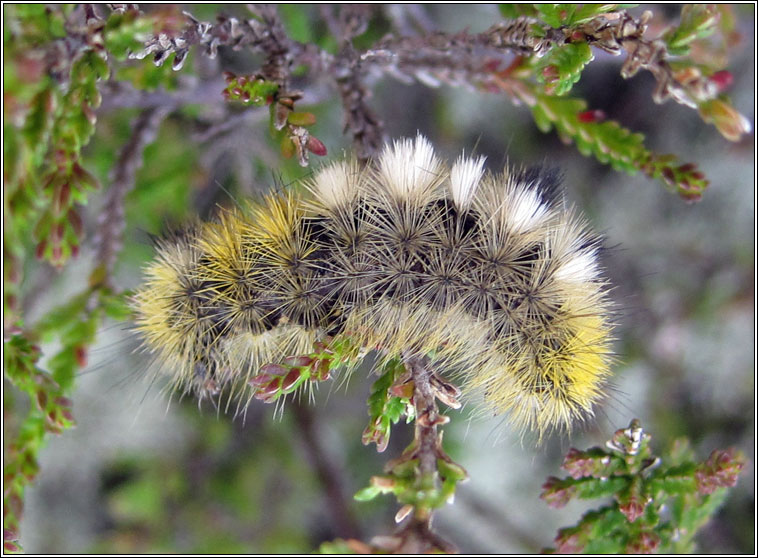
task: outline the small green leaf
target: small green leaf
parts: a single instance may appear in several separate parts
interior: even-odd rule
[[[288,122],[293,125],[300,126],[308,126],[312,125],[316,123],[316,116],[309,112],[290,112],[288,116]]]
[[[582,70],[594,58],[590,46],[585,42],[578,42],[555,47],[545,56],[539,60],[536,73],[538,81],[545,84],[545,92],[551,95],[563,95],[569,92],[575,83],[580,79]]]
[[[558,28],[568,23],[571,19],[578,6],[574,4],[536,4],[535,7],[544,22],[554,28]]]
[[[509,19],[515,19],[520,16],[535,17],[540,15],[533,4],[499,4],[498,8],[502,16]]]
[[[580,4],[569,19],[567,24],[572,26],[584,23],[602,14],[623,9],[631,8],[636,6],[636,4]]]
[[[373,500],[377,496],[382,493],[382,489],[372,485],[359,490],[354,496],[355,501],[361,501],[363,502]]]
[[[716,30],[719,19],[719,12],[717,6],[705,4],[686,4],[682,6],[679,25],[665,32],[664,39],[671,55],[686,55],[692,42],[698,39],[706,38]]]

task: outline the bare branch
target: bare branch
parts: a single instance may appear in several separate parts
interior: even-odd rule
[[[337,535],[341,537],[360,538],[360,530],[346,498],[342,472],[323,446],[318,435],[313,413],[308,405],[296,401],[293,405],[298,426],[309,457],[324,488],[327,500]]]
[[[129,140],[123,147],[111,174],[111,186],[107,191],[105,203],[97,221],[97,234],[95,241],[97,252],[96,259],[105,269],[108,278],[122,245],[122,235],[125,228],[124,215],[124,197],[135,185],[136,173],[143,163],[142,153],[145,146],[154,141],[159,127],[164,118],[171,112],[172,107],[165,106],[147,109],[140,114],[132,125],[133,131]]]

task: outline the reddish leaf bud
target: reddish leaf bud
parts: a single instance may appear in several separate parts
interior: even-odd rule
[[[280,387],[278,378],[267,385],[260,388],[255,395],[255,398],[262,400],[266,402],[270,402],[274,400],[279,392]]]
[[[671,184],[675,184],[676,183],[676,179],[675,175],[673,171],[670,167],[664,167],[661,172],[664,178],[667,182]]]
[[[18,536],[17,532],[12,529],[8,528],[4,528],[4,541],[13,541],[18,540],[19,536]]]
[[[584,549],[585,544],[581,539],[580,534],[567,531],[561,531],[555,539],[557,553],[564,554],[578,554]]]
[[[66,181],[57,186],[54,199],[54,207],[55,213],[59,214],[63,213],[63,210],[68,207],[71,193],[71,186],[69,181]]]
[[[54,151],[54,161],[59,170],[65,171],[68,163],[69,159],[67,152],[62,149],[58,149]]]
[[[583,32],[579,30],[576,30],[572,32],[571,36],[571,40],[576,41],[586,41],[587,37],[584,32]]]
[[[62,221],[53,226],[52,231],[51,237],[55,243],[60,243],[64,237],[65,233],[65,225]]]
[[[37,245],[36,249],[35,250],[35,256],[39,259],[43,259],[47,248],[47,241],[46,239],[42,239]]]
[[[611,461],[610,455],[593,455],[588,452],[580,451],[572,447],[567,454],[561,467],[566,470],[575,480],[584,477],[595,477],[605,475],[607,476],[606,470]]]
[[[77,346],[74,350],[77,363],[80,368],[86,367],[87,363],[87,351],[86,347],[82,346]]]
[[[641,516],[644,512],[645,506],[640,500],[632,498],[623,503],[619,505],[619,509],[626,517],[629,522],[633,522]]]
[[[301,378],[301,372],[296,368],[294,368],[285,376],[281,383],[281,388],[285,393],[291,390],[297,385]]]
[[[259,374],[247,381],[250,386],[257,389],[258,388],[266,385],[272,381],[272,376],[265,374]]]
[[[596,109],[594,110],[588,110],[580,113],[576,116],[580,122],[585,123],[601,122],[606,119],[606,115],[603,110]]]
[[[325,145],[318,139],[313,136],[309,136],[306,144],[306,148],[311,152],[318,156],[327,156],[327,149]]]
[[[66,397],[60,396],[55,398],[54,402],[56,406],[69,408],[73,405],[72,401],[68,398]]]
[[[270,364],[263,365],[260,370],[261,373],[271,376],[283,376],[289,372],[291,368],[278,364],[268,363]]]
[[[74,233],[77,237],[81,236],[83,230],[83,226],[81,218],[77,212],[73,208],[67,213],[68,221],[72,228]]]
[[[650,554],[654,553],[660,544],[660,540],[658,536],[651,532],[642,532],[637,539],[632,540],[626,545],[625,552],[628,554]]]
[[[701,494],[709,494],[713,492],[718,488],[734,486],[741,471],[743,466],[742,460],[737,456],[735,456],[733,450],[714,450],[704,464],[699,467],[695,474],[695,478],[698,490]]]
[[[313,357],[305,356],[287,356],[282,362],[283,366],[294,367],[303,367],[310,366],[314,361]]]
[[[386,489],[391,489],[395,487],[396,482],[393,478],[375,475],[371,477],[370,482],[371,485],[377,488]]]
[[[559,72],[558,68],[554,65],[549,65],[542,69],[541,73],[546,82],[551,82],[557,80],[559,76]]]
[[[287,110],[292,110],[294,107],[294,101],[292,98],[283,96],[279,98],[278,103],[283,107],[289,109]]]
[[[550,476],[542,486],[542,492],[540,496],[550,507],[557,508],[562,508],[572,499],[576,491],[576,487],[572,485],[568,485],[559,478]]]
[[[394,385],[390,387],[390,394],[396,397],[405,398],[410,398],[413,394],[415,386],[413,382],[409,382],[399,385]]]
[[[330,360],[326,359],[322,359],[319,363],[318,374],[318,380],[323,381],[330,379],[330,372],[331,364]]]
[[[716,85],[719,92],[722,92],[729,88],[733,83],[733,77],[732,73],[726,70],[722,70],[717,72],[710,76],[709,80]]]

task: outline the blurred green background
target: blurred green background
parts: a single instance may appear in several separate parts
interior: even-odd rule
[[[755,324],[754,320],[755,180],[754,135],[730,144],[688,108],[669,101],[659,106],[652,102],[653,78],[644,72],[626,81],[619,76],[622,59],[598,52],[573,92],[632,130],[644,132],[648,148],[698,163],[712,183],[701,202],[689,205],[648,178],[618,173],[537,130],[527,108],[515,106],[504,96],[445,86],[407,85],[383,76],[367,77],[374,95],[370,101],[392,138],[424,133],[448,160],[464,151],[487,155],[487,166],[497,172],[506,160],[516,164],[546,163],[563,169],[567,200],[581,208],[608,240],[604,263],[613,286],[611,295],[618,308],[617,357],[611,395],[593,419],[569,437],[553,437],[541,448],[507,430],[501,420],[471,420],[465,407],[444,430],[449,454],[469,471],[471,480],[459,488],[455,503],[437,514],[434,527],[466,553],[530,553],[550,545],[558,527],[574,524],[584,510],[579,503],[554,511],[537,497],[547,475],[558,475],[562,455],[571,447],[599,445],[636,416],[653,436],[653,447],[663,449],[679,436],[689,437],[700,460],[716,448],[737,447],[750,458],[738,484],[713,522],[700,533],[700,549],[708,554],[754,552]],[[130,325],[109,323],[99,333],[72,399],[77,428],[50,439],[41,456],[41,474],[28,491],[20,542],[29,553],[308,552],[325,540],[352,535],[365,539],[392,532],[396,504],[390,496],[359,504],[350,497],[408,443],[410,426],[397,425],[385,455],[359,443],[367,417],[368,374],[356,373],[347,385],[321,385],[313,405],[291,403],[279,415],[272,406],[253,401],[243,421],[191,400],[171,401],[146,377],[147,359],[137,352]],[[234,126],[207,139],[202,132],[220,119],[221,96],[206,103],[187,105],[163,122],[157,141],[146,149],[135,189],[128,195],[126,241],[113,280],[122,289],[134,288],[140,282],[140,266],[152,256],[150,237],[198,215],[207,217],[233,201],[309,174],[292,161],[283,162],[269,134],[266,108],[241,110]],[[38,262],[27,262],[21,301],[30,323],[82,288],[93,259],[93,247],[85,243],[77,261],[59,273]],[[97,134],[85,151],[84,164],[106,186],[116,153],[128,138],[135,109],[113,108],[106,97],[98,115]],[[307,96],[297,105],[317,115],[314,133],[328,146],[328,161],[350,147],[337,94],[321,82],[302,81]],[[735,5],[742,40],[729,63],[735,81],[729,93],[736,108],[754,122],[754,5]],[[439,30],[481,32],[500,17],[496,5],[423,5],[417,15]],[[225,69],[253,72],[261,61],[243,52],[222,51],[215,62],[192,53],[183,70],[172,78],[179,88]],[[283,8],[290,32],[324,36],[314,5]],[[86,237],[93,238],[102,190],[84,212]],[[370,33],[383,33],[392,21],[391,6],[382,6]],[[336,498],[316,465],[324,458],[342,499]],[[187,9],[209,21],[219,7],[194,5]],[[652,5],[659,21],[677,17],[677,8]],[[243,6],[226,6],[223,11],[243,11]]]

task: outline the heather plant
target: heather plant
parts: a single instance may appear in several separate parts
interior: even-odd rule
[[[209,6],[67,5],[3,5],[4,83],[4,379],[4,550],[19,551],[25,496],[38,475],[40,455],[53,433],[63,444],[77,420],[74,392],[95,340],[106,324],[133,320],[133,292],[122,281],[152,257],[148,243],[134,242],[141,230],[162,237],[169,231],[198,225],[197,215],[213,219],[212,205],[261,194],[252,186],[275,174],[283,191],[292,177],[309,177],[344,148],[360,169],[378,157],[391,137],[393,115],[375,102],[389,89],[399,114],[402,105],[432,106],[439,90],[456,89],[477,100],[489,96],[518,107],[544,135],[545,146],[555,134],[562,143],[617,172],[645,176],[689,204],[720,195],[708,186],[725,180],[721,169],[713,175],[685,148],[674,154],[659,152],[646,135],[591,104],[580,84],[593,69],[627,79],[646,74],[651,104],[682,105],[728,143],[741,146],[752,132],[749,119],[737,112],[727,94],[735,78],[727,68],[740,40],[740,6],[682,5],[675,16],[658,6],[547,4],[498,6],[496,21],[481,31],[438,29],[430,6],[298,5]],[[207,414],[190,420],[195,429],[208,428],[197,447],[228,477],[209,476],[211,485],[250,522],[262,521],[241,493],[271,490],[266,470],[279,469],[292,477],[298,469],[287,435],[263,428],[256,439],[242,427],[265,403],[274,403],[283,423],[299,434],[329,499],[330,537],[308,538],[285,519],[252,540],[225,538],[202,524],[196,552],[293,551],[288,542],[328,553],[456,551],[456,541],[431,525],[433,517],[450,506],[467,478],[465,440],[443,441],[442,432],[466,416],[439,407],[461,408],[461,387],[416,357],[377,359],[361,420],[369,419],[355,439],[389,457],[381,474],[375,471],[350,503],[335,459],[325,448],[318,429],[329,414],[312,412],[307,401],[317,386],[334,380],[366,355],[349,330],[276,362],[267,362],[247,381],[253,396],[231,425],[202,426]],[[635,420],[601,448],[569,451],[562,465],[570,477],[547,479],[540,498],[557,508],[575,499],[607,499],[556,536],[554,552],[693,552],[696,534],[717,513],[746,463],[739,450],[717,448],[701,463],[683,439],[666,451],[651,448],[651,436]],[[179,474],[175,459],[117,463],[112,502],[136,543],[118,537],[97,549],[104,552],[162,549],[175,552],[170,531],[211,497]],[[355,517],[388,499],[395,498],[394,522],[365,529]],[[66,280],[74,292],[34,313],[36,299]],[[250,454],[259,442],[277,459]],[[422,108],[416,108],[419,129],[425,122]],[[449,116],[435,114],[441,130]],[[476,153],[474,142],[456,148]],[[527,441],[523,452],[541,452]],[[551,159],[545,149],[535,162]]]

